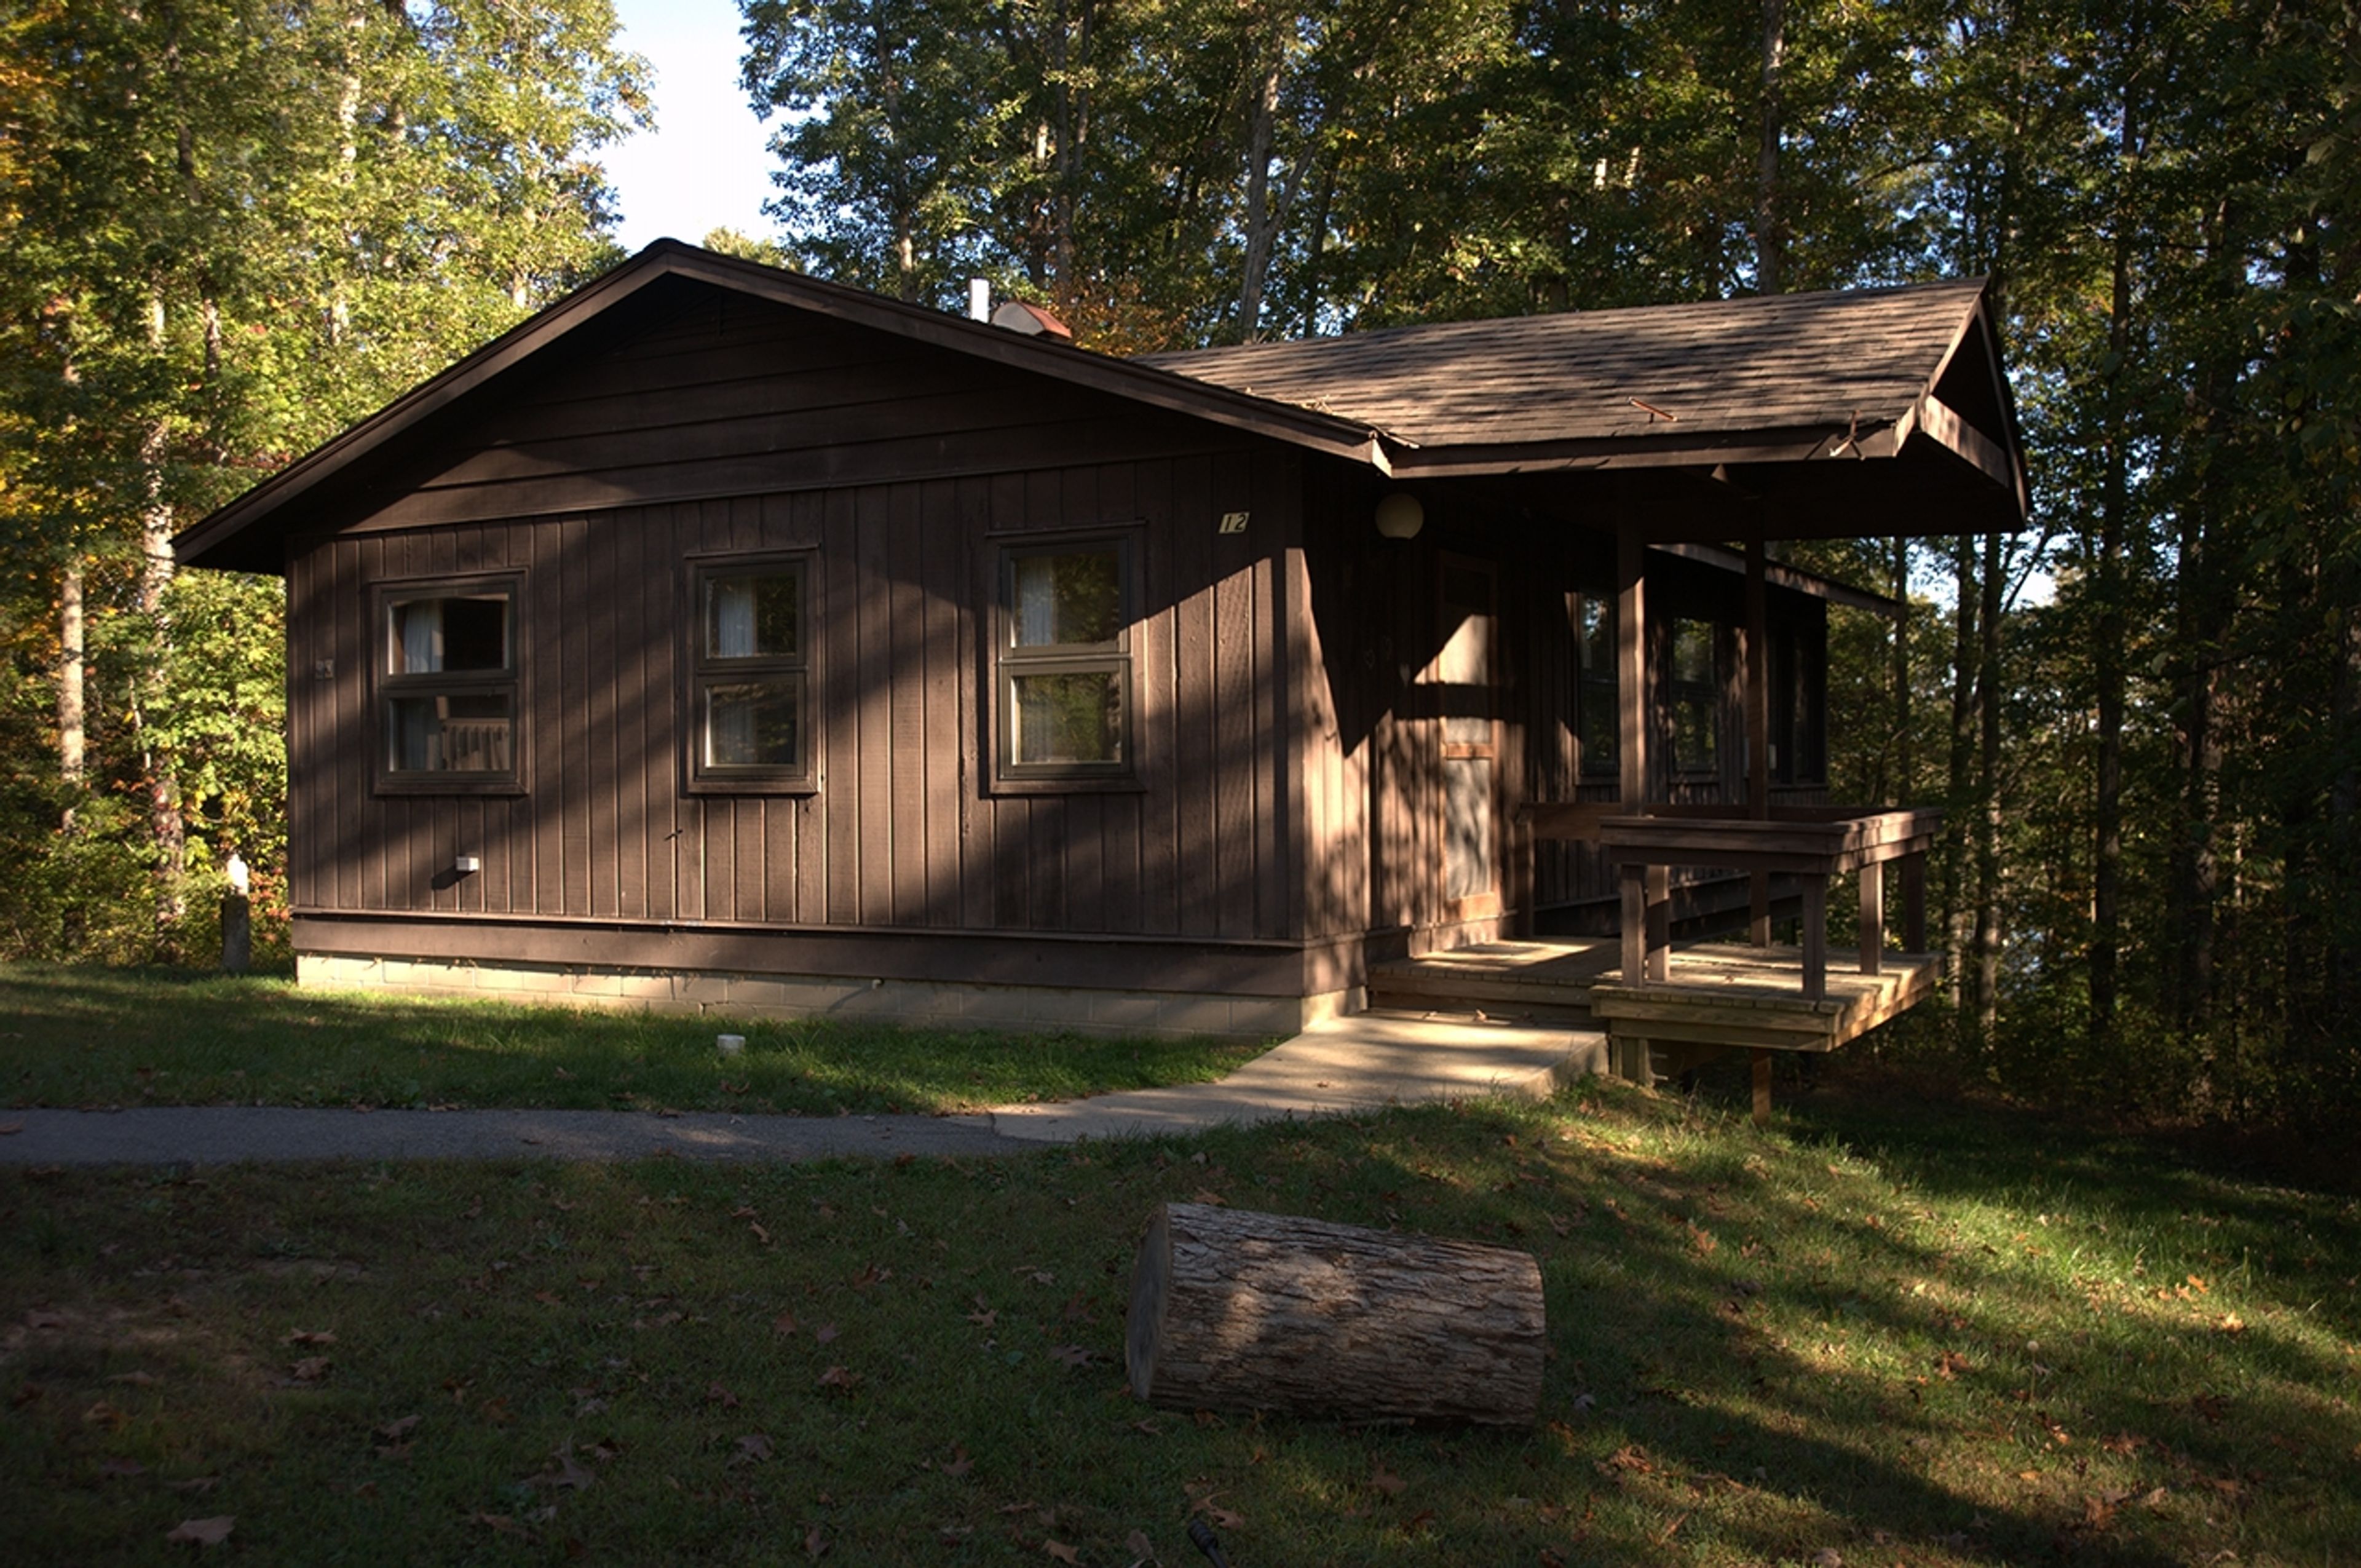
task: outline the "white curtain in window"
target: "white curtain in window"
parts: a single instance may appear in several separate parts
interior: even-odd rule
[[[420,600],[402,603],[397,609],[401,651],[401,674],[436,673],[444,668],[444,645],[442,603],[438,600]]]
[[[1046,646],[1058,641],[1056,624],[1056,556],[1019,557],[1016,564],[1016,645],[1023,647]]]
[[[756,652],[756,623],[755,582],[752,579],[725,579],[712,582],[715,644],[711,652],[714,656],[726,658],[752,657]]]

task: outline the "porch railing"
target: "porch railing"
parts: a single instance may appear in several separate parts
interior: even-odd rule
[[[1885,935],[1884,871],[1894,863],[1902,884],[1902,937],[1905,951],[1926,950],[1926,856],[1940,826],[1941,810],[1930,807],[1773,806],[1764,817],[1749,815],[1743,807],[1651,806],[1633,815],[1614,805],[1534,804],[1524,812],[1526,828],[1533,839],[1575,839],[1597,843],[1620,877],[1623,984],[1640,986],[1671,980],[1669,871],[1675,866],[1733,870],[1748,874],[1752,884],[1751,938],[1758,945],[1769,944],[1771,878],[1783,874],[1797,879],[1802,899],[1802,990],[1806,1000],[1822,1001],[1827,995],[1827,910],[1829,880],[1843,873],[1859,874],[1859,969],[1864,976],[1879,974]]]

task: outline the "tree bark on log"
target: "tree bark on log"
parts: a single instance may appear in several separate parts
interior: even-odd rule
[[[1155,1404],[1180,1409],[1259,1409],[1363,1420],[1427,1420],[1529,1425],[1537,1415],[1544,1351],[1544,1309],[1538,1265],[1531,1255],[1514,1250],[1205,1205],[1169,1203],[1153,1215],[1135,1262],[1126,1355],[1133,1393]]]

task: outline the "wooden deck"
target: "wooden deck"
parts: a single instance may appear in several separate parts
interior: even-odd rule
[[[1825,996],[1804,995],[1805,955],[1799,947],[1701,941],[1673,946],[1665,977],[1635,986],[1624,983],[1616,938],[1493,942],[1373,966],[1369,984],[1373,1004],[1437,1011],[1476,1011],[1508,1022],[1587,1021],[1609,1032],[1617,1071],[1645,1080],[1686,1070],[1727,1050],[1744,1050],[1755,1058],[1758,1114],[1768,1114],[1768,1051],[1828,1053],[1894,1017],[1929,996],[1944,968],[1940,955],[1883,952],[1873,974],[1832,967],[1825,974]]]

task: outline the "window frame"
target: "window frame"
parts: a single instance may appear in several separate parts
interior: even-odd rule
[[[997,534],[993,612],[989,751],[991,788],[1001,795],[1126,792],[1144,790],[1139,758],[1141,733],[1135,672],[1134,630],[1141,605],[1139,530],[1136,527]],[[1117,689],[1119,762],[1018,763],[1012,754],[1016,733],[1014,685],[1018,676],[1112,673]],[[1100,643],[1060,643],[1021,648],[1016,642],[1016,579],[1020,559],[1106,550],[1115,551],[1119,599],[1115,638]]]
[[[684,559],[684,622],[688,644],[682,664],[684,790],[695,795],[801,795],[816,793],[820,785],[821,731],[818,694],[821,686],[818,551],[807,549],[697,554]],[[796,679],[800,755],[796,764],[711,764],[707,762],[708,689],[732,681],[781,676]],[[767,575],[791,568],[797,577],[797,652],[791,655],[719,656],[707,652],[707,585],[719,578]]]
[[[370,641],[368,709],[372,734],[372,793],[382,795],[521,795],[528,793],[525,573],[519,568],[497,571],[379,580],[369,584]],[[500,771],[397,770],[393,765],[391,704],[400,697],[500,691],[508,696],[511,728],[511,766]],[[506,667],[498,671],[445,671],[418,674],[392,671],[392,609],[399,603],[432,598],[478,598],[495,590],[504,594],[508,607]]]

